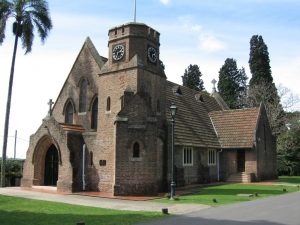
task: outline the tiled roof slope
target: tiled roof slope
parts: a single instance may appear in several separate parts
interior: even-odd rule
[[[221,107],[223,110],[228,110],[230,109],[226,103],[223,99],[218,92],[214,92],[210,95],[215,98],[215,99]]]
[[[83,132],[86,130],[80,125],[72,124],[60,123],[60,126],[64,129],[62,130],[68,131],[79,132]]]
[[[260,107],[256,108],[252,108],[236,110],[232,110],[218,111],[210,112],[209,115],[215,128],[218,138],[222,148],[252,148],[255,140],[255,132],[258,120],[258,118],[260,111]]]
[[[221,108],[218,104],[213,97],[206,93],[202,93],[179,85],[168,81],[167,80],[166,91],[167,102],[166,107],[166,115],[168,120],[171,119],[169,107],[172,102],[177,106],[177,112],[175,120],[175,145],[189,145],[202,147],[221,148],[219,143],[209,116],[208,115],[209,112],[217,110],[221,110]],[[175,93],[180,88],[181,95]]]

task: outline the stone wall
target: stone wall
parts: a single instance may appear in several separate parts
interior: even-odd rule
[[[184,165],[183,160],[183,150],[185,146],[175,146],[175,168],[176,166],[175,172],[176,176],[177,186],[182,186],[191,184],[202,183],[206,183],[213,182],[217,181],[217,165],[208,165],[208,149],[199,147],[192,147],[193,151],[193,165]],[[171,176],[171,164],[169,159],[169,172],[168,170],[169,178],[169,183]],[[171,160],[171,144],[169,147],[169,156]]]
[[[63,131],[59,125],[54,118],[49,118],[45,119],[43,123],[35,134],[31,136],[30,141],[29,149],[28,149],[23,171],[23,177],[21,182],[21,186],[30,187],[33,185],[44,185],[44,176],[45,156],[49,148],[52,144],[57,148],[59,160],[58,177],[57,185],[58,191],[69,192],[73,192],[73,174],[72,167],[70,161],[70,153],[69,149],[67,145],[67,133]]]
[[[256,138],[256,147],[258,156],[257,157],[257,180],[260,180],[273,179],[277,177],[277,173],[276,146],[276,142],[274,137],[272,134],[268,121],[266,112],[263,106],[261,110],[261,115],[260,119],[258,123]]]
[[[68,101],[71,101],[74,107],[74,116],[73,123],[82,125],[86,130],[91,130],[91,105],[94,98],[98,93],[98,86],[97,79],[100,72],[99,64],[104,62],[96,62],[96,60],[92,53],[94,51],[94,47],[88,38],[84,44],[61,90],[53,108],[53,115],[56,120],[61,123],[65,122],[65,114],[64,110]],[[88,83],[86,105],[86,112],[79,112],[79,100],[80,86],[82,79],[87,79]]]
[[[257,176],[257,151],[254,147],[253,149],[246,149],[245,152],[245,173],[248,174],[253,174],[252,176]],[[252,177],[254,178],[256,177]]]
[[[160,124],[158,119],[153,115],[153,111],[149,102],[146,96],[137,94],[132,97],[132,99],[122,110],[118,115],[118,119],[116,125],[116,153],[116,164],[114,194],[117,195],[157,195],[162,183],[163,175],[163,162],[164,148],[163,143],[159,137],[160,136],[159,131]],[[138,157],[134,157],[133,150],[136,143],[139,145],[140,152]]]
[[[231,174],[237,173],[237,155],[236,150],[232,149],[223,149],[221,153],[220,154],[220,168],[222,180],[226,180]]]

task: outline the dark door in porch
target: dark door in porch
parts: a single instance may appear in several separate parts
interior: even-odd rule
[[[237,168],[238,172],[245,172],[245,150],[243,149],[238,149],[237,152]]]
[[[47,186],[56,186],[58,177],[58,152],[55,146],[53,145],[51,145],[48,150],[46,154],[45,161],[44,181],[44,185]]]

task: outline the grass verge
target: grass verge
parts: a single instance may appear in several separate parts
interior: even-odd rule
[[[278,180],[273,183],[289,184],[300,185],[300,176],[279,176]]]
[[[120,225],[129,225],[149,220],[161,218],[163,216],[159,213],[123,211],[81,206],[43,201],[26,199],[24,198],[11,197],[0,195],[0,217],[1,225],[30,225],[28,224],[37,225],[75,225],[77,222],[84,221],[86,225],[113,225],[117,224]]]
[[[217,206],[221,205],[254,200],[260,198],[273,196],[287,193],[292,192],[299,191],[300,189],[298,187],[282,186],[262,185],[252,184],[224,184],[220,185],[201,187],[194,190],[192,194],[187,195],[179,196],[177,200],[171,201],[167,199],[152,200],[165,203],[183,203],[204,204],[212,206]],[[253,194],[253,197],[245,196],[238,196],[238,194]]]

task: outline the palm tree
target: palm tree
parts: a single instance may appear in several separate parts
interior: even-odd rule
[[[52,27],[52,22],[49,13],[48,5],[47,1],[41,0],[0,0],[0,45],[2,44],[5,38],[5,30],[7,21],[11,18],[15,19],[12,26],[15,39],[12,59],[11,68],[8,91],[6,110],[3,144],[2,158],[1,173],[1,186],[4,187],[5,185],[5,168],[6,156],[7,142],[9,122],[10,110],[12,91],[14,72],[16,53],[17,51],[18,39],[21,38],[22,46],[25,50],[25,54],[31,52],[34,36],[34,28],[36,28],[39,36],[43,43]]]

